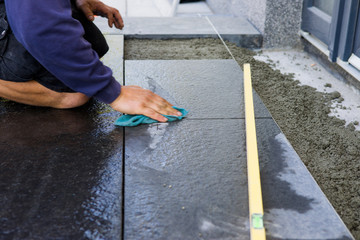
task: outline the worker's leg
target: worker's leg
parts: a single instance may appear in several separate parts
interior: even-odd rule
[[[35,59],[25,49],[16,39],[11,31],[7,27],[2,14],[4,5],[0,3],[0,22],[0,29],[6,30],[7,34],[0,39],[0,97],[22,103],[37,106],[45,106],[57,108],[71,108],[81,106],[90,99],[83,94],[74,92],[49,72]]]
[[[21,103],[37,106],[44,106],[58,108],[63,109],[68,108],[72,108],[80,106],[86,103],[90,99],[83,94],[79,93],[57,92],[47,88],[35,81],[21,82],[12,82],[8,81],[0,80],[0,97]]]

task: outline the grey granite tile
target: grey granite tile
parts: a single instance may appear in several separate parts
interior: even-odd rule
[[[144,125],[136,128],[126,128],[125,165],[125,239],[249,239],[246,167],[244,144],[243,120],[185,120],[173,123]]]
[[[229,41],[237,44],[237,46],[249,48],[258,48],[262,47],[263,40],[262,36],[258,30],[246,19],[242,17],[234,17],[212,16],[207,17],[224,40],[228,40]]]
[[[93,102],[84,107],[72,110],[60,110],[30,107],[10,102],[0,102],[0,154],[1,158],[0,179],[0,238],[21,239],[83,238],[96,239],[116,239],[121,237],[122,227],[122,173],[125,169],[125,239],[150,239],[248,239],[249,235],[246,170],[242,72],[234,60],[193,60],[188,61],[126,61],[126,85],[137,84],[152,90],[174,103],[191,111],[189,117],[179,122],[147,125],[125,129],[125,143],[122,128],[115,128],[113,123],[119,115],[103,104]],[[351,239],[351,235],[263,105],[255,93],[255,106],[265,214],[265,225],[269,239]],[[123,143],[126,168],[122,169]]]
[[[191,120],[186,119],[180,122],[147,125],[136,128],[126,128],[125,133],[125,238],[130,239],[249,239],[247,177],[244,120],[236,119]],[[264,222],[267,233],[267,239],[352,239],[349,232],[295,152],[272,119],[257,119],[257,130],[264,208]]]
[[[18,104],[1,102],[0,107],[0,154],[1,158],[0,179],[0,239],[115,239],[120,235],[122,226],[121,216],[122,194],[122,162],[123,132],[112,125],[118,115],[111,111],[102,104],[92,103],[84,107],[71,110],[58,110],[46,108],[29,107]]]
[[[123,34],[127,37],[132,38],[169,39],[184,38],[209,37],[218,38],[218,37],[212,26],[205,17],[133,17],[124,18],[125,26],[123,30],[108,27],[107,19],[97,18],[94,22],[104,34]],[[257,48],[261,47],[262,41],[262,35],[244,18],[233,18],[229,17],[211,16],[209,19],[224,39],[234,42],[238,45],[244,47]]]
[[[261,175],[264,209],[265,213],[264,218],[268,239],[352,239],[350,233],[325,196],[313,178],[284,135],[273,120],[267,119],[258,119],[256,121],[259,155],[261,170]]]
[[[244,118],[243,79],[243,73],[237,63],[233,60],[138,60],[125,61],[125,80],[126,85],[137,85],[151,90],[163,97],[173,104],[190,110],[189,118]],[[272,117],[263,105],[257,94],[254,95],[255,111],[256,117]]]
[[[167,18],[160,17],[156,18],[126,18],[129,27],[125,31],[126,34],[163,34],[165,35],[172,34],[176,35],[181,34],[214,34],[214,30],[208,21],[206,17],[179,17]],[[259,32],[244,18],[221,17],[217,16],[210,16],[208,17],[220,34],[259,34]]]

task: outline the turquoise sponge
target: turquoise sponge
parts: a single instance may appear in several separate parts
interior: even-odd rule
[[[127,127],[136,126],[142,124],[147,124],[156,123],[159,121],[150,118],[146,116],[142,115],[124,115],[122,116],[116,120],[114,124],[118,126],[129,126]],[[169,123],[170,122],[180,120],[184,118],[187,115],[188,111],[182,108],[179,108],[174,106],[172,107],[182,113],[182,116],[178,116],[164,115],[163,116],[167,118]]]

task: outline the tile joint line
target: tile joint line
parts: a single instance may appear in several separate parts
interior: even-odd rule
[[[125,128],[124,126],[122,131],[123,133],[122,141],[123,139],[122,160],[122,184],[121,182],[122,188],[121,193],[122,197],[121,202],[121,235],[120,237],[122,240],[125,239],[125,139]],[[123,85],[125,85],[125,64],[124,53],[123,56],[123,60],[122,58],[123,64],[123,71],[122,75],[123,79]]]
[[[225,42],[215,27],[211,21],[208,16],[205,16],[205,17],[209,23],[212,27],[215,32],[222,42],[229,53],[233,59],[234,60],[236,61],[235,57],[233,55]],[[199,14],[197,14],[201,17],[203,15]]]

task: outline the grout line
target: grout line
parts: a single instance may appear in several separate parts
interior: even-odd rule
[[[237,118],[236,117],[234,118],[184,118],[184,120],[196,121],[207,120],[245,120],[245,117],[241,117]],[[265,119],[266,121],[266,119],[270,120],[274,119],[271,117],[255,117],[255,120],[261,120]],[[155,124],[165,124],[169,122],[160,123],[162,122],[158,122]]]
[[[123,142],[122,161],[122,189],[121,193],[122,197],[121,204],[121,237],[119,238],[124,239],[125,239],[125,127],[123,127]]]
[[[187,120],[242,120],[246,118],[242,117],[236,118],[236,117],[234,118],[184,118]]]
[[[245,117],[235,117],[233,118],[186,118],[184,119],[191,120],[235,120],[240,119],[238,120],[245,119]],[[255,119],[274,119],[271,117],[255,117]]]
[[[122,59],[123,63],[122,62],[123,66],[123,77],[122,75],[123,79],[122,81],[124,86],[125,84],[126,86],[125,82],[125,48],[123,51],[123,61]]]
[[[121,192],[122,197],[121,208],[121,234],[120,238],[123,239],[125,239],[125,127],[123,127],[123,142],[122,161],[122,188]],[[125,66],[124,53],[125,49],[123,46],[123,73],[122,71],[123,77],[123,85],[125,85]],[[125,43],[123,40],[123,44],[125,45]]]
[[[215,27],[211,21],[208,17],[209,16],[205,16],[205,17],[209,23],[212,27],[215,32],[220,39],[227,50],[233,59],[234,60],[236,61],[235,57],[233,55],[225,42]]]
[[[245,119],[245,117],[234,117],[232,118],[186,118],[184,119],[191,120],[235,120],[239,119],[240,120]],[[274,119],[271,117],[255,117],[255,119]]]
[[[272,120],[274,118],[270,117],[256,117],[255,115],[255,120],[258,119],[271,119]]]

